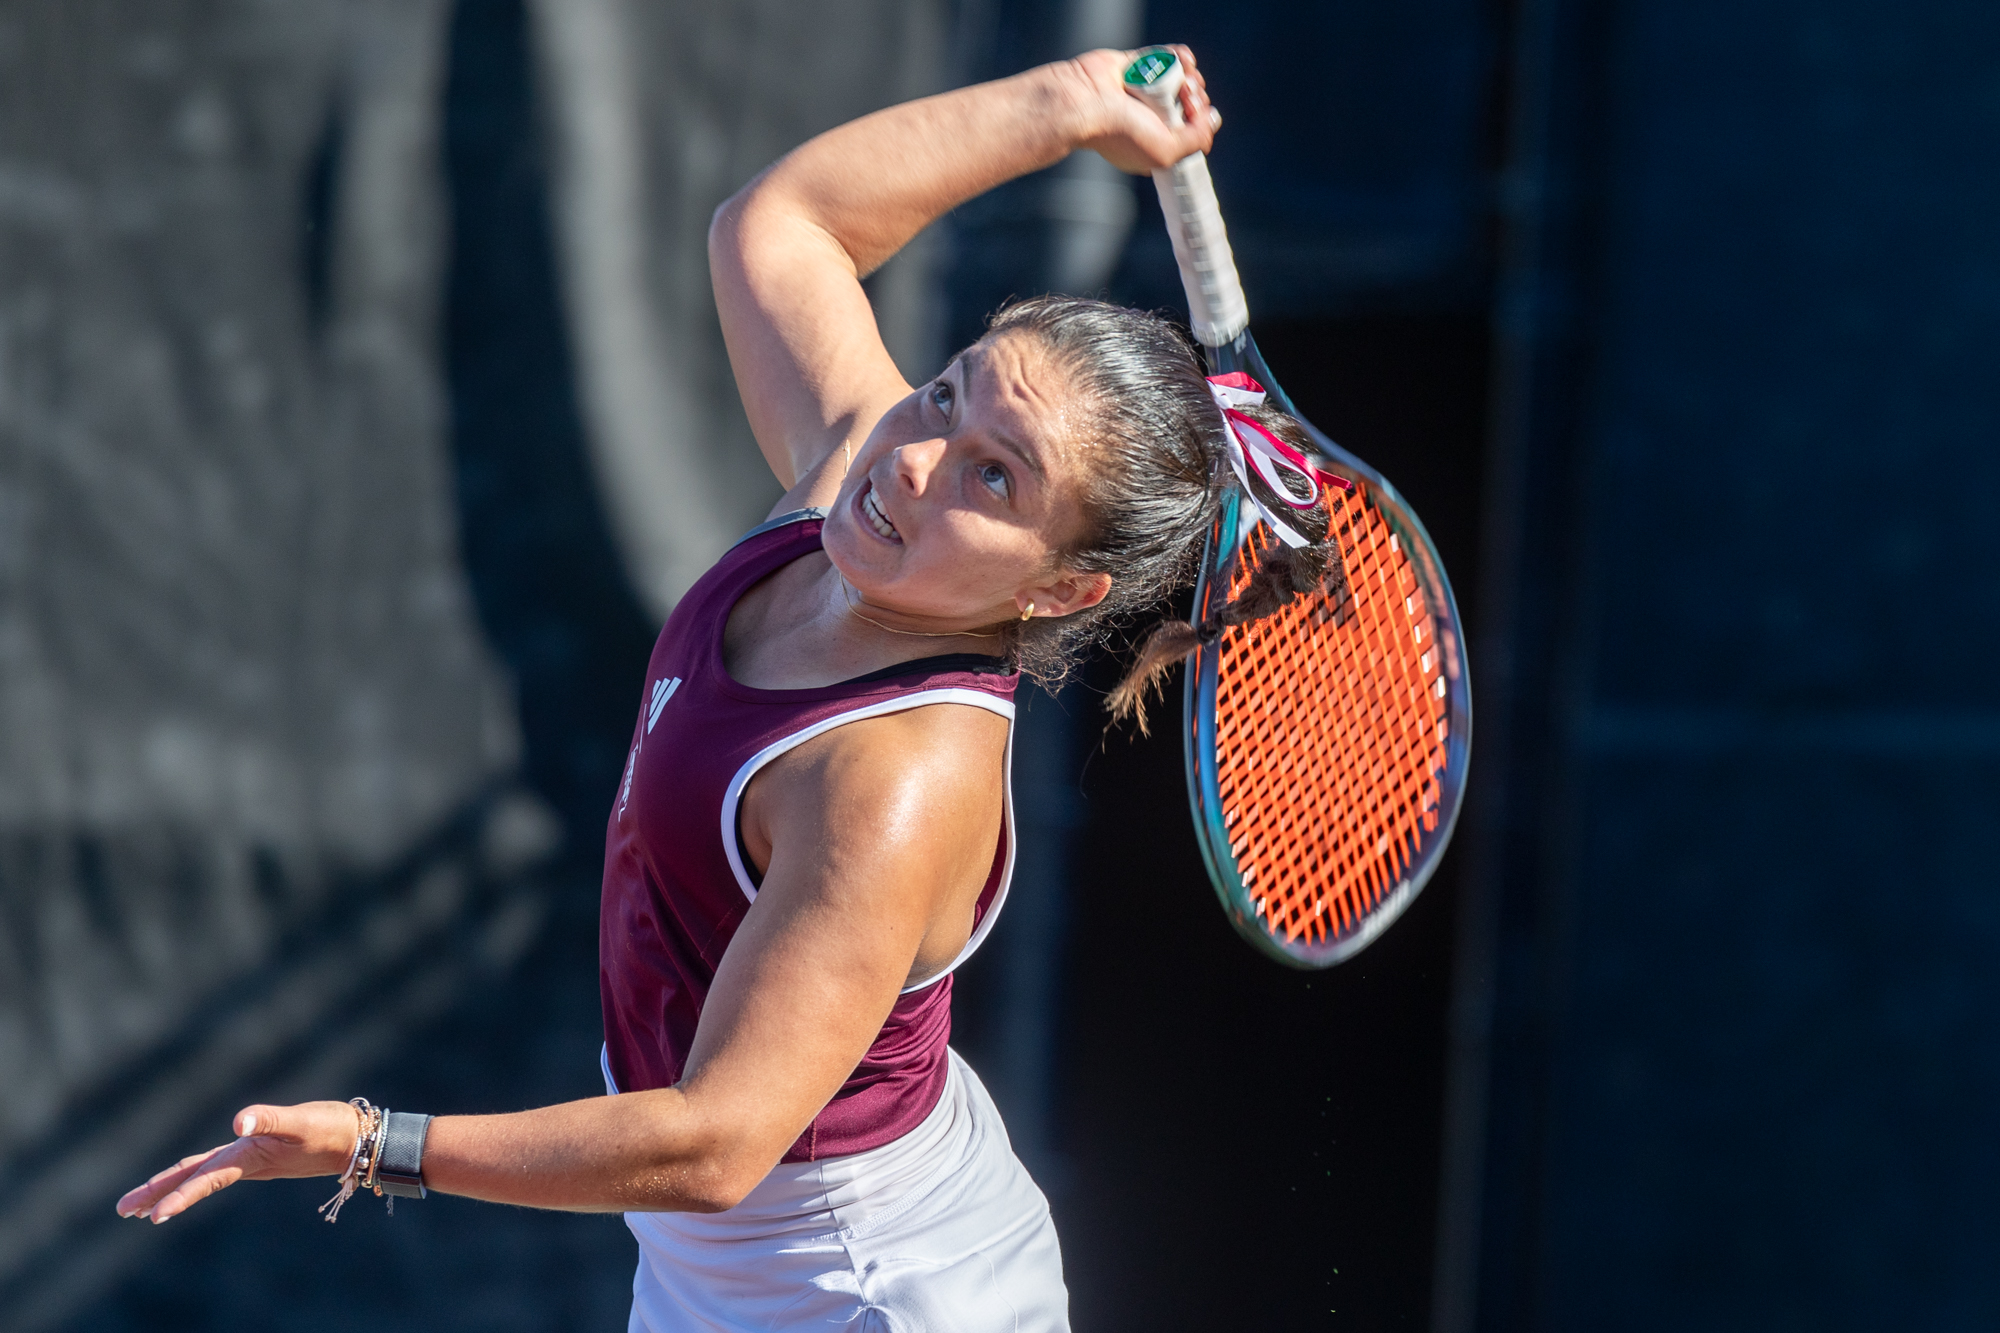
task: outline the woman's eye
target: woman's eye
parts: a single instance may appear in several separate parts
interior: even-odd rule
[[[1009,495],[1009,479],[1006,470],[998,464],[988,463],[979,467],[979,477],[982,483],[1003,499]]]

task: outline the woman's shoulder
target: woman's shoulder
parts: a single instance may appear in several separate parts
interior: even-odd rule
[[[867,781],[891,781],[896,783],[951,780],[962,774],[985,774],[1004,753],[1011,724],[1011,710],[995,709],[987,699],[970,692],[934,691],[931,698],[911,699],[908,706],[852,721],[814,739],[832,769],[859,774]]]
[[[998,791],[1012,719],[969,696],[927,702],[847,723],[812,739],[785,756],[796,777],[833,798],[857,799],[871,805],[881,798],[895,805],[910,799],[931,799],[940,810],[954,803],[945,794]]]
[[[815,846],[864,828],[870,830],[867,856],[896,858],[895,847],[975,846],[988,834],[1003,805],[1009,718],[967,702],[939,701],[857,720],[818,735],[776,759],[752,787],[744,834],[754,847],[784,831]]]

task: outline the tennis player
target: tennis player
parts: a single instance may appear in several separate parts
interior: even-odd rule
[[[1128,54],[1108,50],[881,112],[815,138],[767,170],[718,210],[709,238],[714,289],[735,375],[760,447],[787,494],[680,602],[657,641],[608,829],[600,931],[606,1097],[511,1114],[429,1117],[334,1101],[239,1111],[233,1142],[177,1164],[118,1201],[121,1214],[162,1222],[237,1180],[338,1175],[342,1193],[440,1191],[514,1205],[623,1212],[641,1247],[630,1323],[633,1330],[864,1329],[1051,1330],[1067,1328],[1067,1299],[1051,1217],[976,1075],[948,1048],[950,975],[994,926],[1015,854],[1007,781],[1014,686],[1021,672],[1052,680],[1110,622],[1150,607],[1188,577],[1227,473],[1224,421],[1189,343],[1158,317],[1069,297],[1014,304],[934,380],[912,390],[886,354],[859,280],[950,207],[1085,147],[1140,173],[1208,148],[1219,120],[1184,48],[1186,126],[1172,127],[1120,87]]]

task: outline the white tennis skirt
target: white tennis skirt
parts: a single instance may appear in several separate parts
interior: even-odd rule
[[[854,1333],[1067,1333],[1067,1298],[1058,1243],[1046,1199],[1013,1153],[998,1111],[979,1079],[956,1052],[949,1052],[949,1073],[940,1103],[920,1125],[890,1144],[857,1154],[807,1163],[781,1163],[737,1206],[721,1214],[626,1213],[640,1250],[628,1333],[765,1333],[770,1330],[838,1330]]]

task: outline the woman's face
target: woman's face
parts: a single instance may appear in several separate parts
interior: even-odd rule
[[[1083,521],[1084,463],[1078,440],[1084,414],[1071,406],[1072,380],[1037,341],[1015,334],[984,339],[883,416],[856,457],[823,529],[823,545],[834,564],[869,605],[909,616],[971,627],[1012,619],[1032,600],[1038,615],[1065,614],[1100,601],[1110,584],[1104,575],[1071,576],[1056,565],[1055,553],[1076,538]]]

